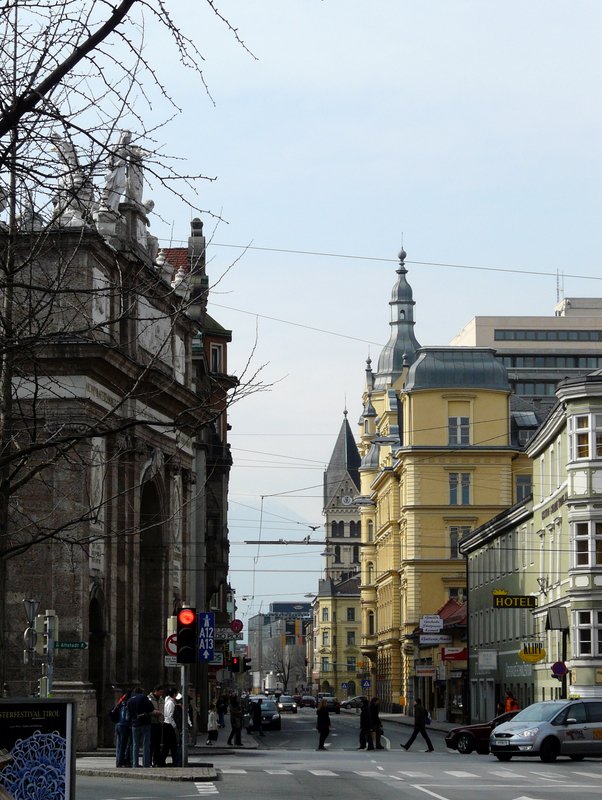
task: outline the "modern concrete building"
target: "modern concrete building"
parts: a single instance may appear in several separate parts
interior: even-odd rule
[[[307,623],[311,617],[311,604],[307,602],[275,602],[270,604],[268,613],[258,613],[248,620],[248,653],[252,663],[253,692],[258,693],[280,689],[286,693],[302,692],[305,688],[307,673],[305,636]]]

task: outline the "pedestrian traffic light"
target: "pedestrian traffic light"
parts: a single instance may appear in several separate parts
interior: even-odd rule
[[[243,657],[242,671],[245,672],[249,671],[253,668],[251,663],[252,659],[249,657]]]
[[[177,663],[182,664],[192,664],[197,662],[197,650],[198,626],[196,608],[185,607],[180,609],[177,615]]]
[[[240,657],[235,656],[229,659],[228,665],[228,669],[230,672],[237,673],[241,671]]]
[[[43,657],[48,657],[49,649],[53,647],[58,638],[58,617],[54,610],[46,610],[45,614],[37,614],[34,623],[36,633],[35,650],[37,654]]]

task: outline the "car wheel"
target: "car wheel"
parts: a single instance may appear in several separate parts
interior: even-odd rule
[[[574,761],[581,761],[583,760],[585,756],[576,754],[577,755],[570,755],[569,758]]]
[[[543,741],[540,750],[540,761],[548,763],[555,762],[560,752],[560,746],[557,739],[550,737]]]
[[[504,753],[496,753],[495,756],[498,760],[502,762],[506,762],[510,761],[512,757],[510,754]]]
[[[474,741],[472,737],[468,734],[461,734],[458,739],[457,744],[457,750],[462,754],[469,754],[473,751],[474,747]]]

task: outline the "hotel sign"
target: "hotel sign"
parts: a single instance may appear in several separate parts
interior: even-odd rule
[[[527,595],[512,595],[497,593],[493,592],[493,608],[517,608],[521,609],[526,608],[537,608],[537,599],[535,596]]]

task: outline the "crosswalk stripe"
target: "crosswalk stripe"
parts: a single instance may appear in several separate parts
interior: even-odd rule
[[[282,770],[276,769],[267,769],[264,771],[268,774],[275,775],[291,775],[292,773],[291,771],[283,769]]]
[[[224,768],[220,768],[221,773],[226,774],[247,774],[247,770],[246,769]]]
[[[195,783],[194,785],[199,795],[212,794],[219,794],[217,787],[212,783],[208,783],[202,782],[204,783]]]
[[[383,774],[381,772],[371,771],[354,771],[354,773],[360,776],[365,777],[383,777]]]
[[[573,770],[574,774],[575,774],[587,777],[592,778],[602,779],[602,774],[598,772],[599,773],[584,771]]]
[[[473,778],[479,777],[475,774],[470,772],[464,771],[452,771],[444,770],[445,774],[455,777],[461,778],[464,777],[475,777]]]
[[[337,776],[337,773],[327,770],[309,770],[310,773],[317,776]]]
[[[399,773],[407,777],[414,778],[427,778],[432,776],[427,773],[421,772],[405,771],[399,770]]]
[[[509,778],[518,778],[519,774],[510,770],[505,770],[502,769],[498,770],[490,770],[489,773],[498,777]]]

